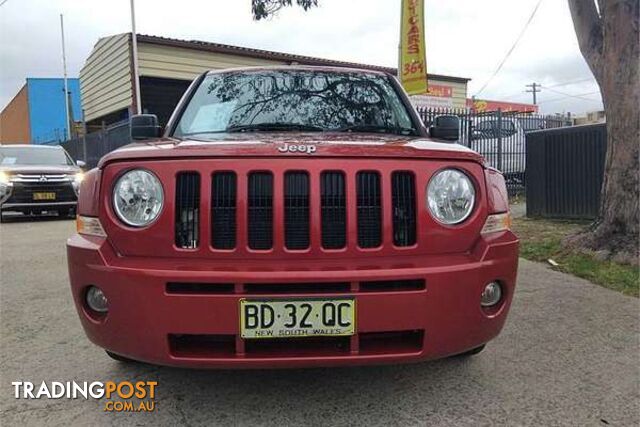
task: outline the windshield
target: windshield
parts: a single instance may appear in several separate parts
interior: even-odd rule
[[[182,115],[173,135],[179,137],[229,132],[258,131],[353,131],[413,134],[417,132],[405,107],[387,76],[372,73],[334,72],[307,70],[275,71],[271,69],[251,72],[213,74],[206,77],[199,86]]]
[[[57,149],[33,147],[0,147],[0,166],[23,165],[45,165],[49,166],[72,165],[74,164],[63,149]]]

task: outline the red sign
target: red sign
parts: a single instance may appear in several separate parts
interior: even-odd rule
[[[453,97],[453,88],[450,86],[437,85],[433,84],[429,84],[428,90],[425,95],[438,97],[449,98]]]
[[[496,111],[499,109],[505,112],[527,112],[538,113],[538,106],[533,104],[518,103],[497,101],[483,100],[475,99],[477,100],[467,99],[466,102],[468,108],[475,112],[481,112]]]

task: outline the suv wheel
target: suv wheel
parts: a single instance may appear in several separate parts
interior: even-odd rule
[[[467,351],[453,356],[451,357],[469,357],[478,354],[483,351],[486,345],[487,344],[484,344],[480,346]]]
[[[119,362],[126,363],[135,363],[136,361],[117,354],[111,352],[107,350],[105,350],[106,354],[111,358]]]

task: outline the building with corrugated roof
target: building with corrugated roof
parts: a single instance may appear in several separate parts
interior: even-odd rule
[[[200,41],[190,41],[138,34],[137,39],[140,82],[141,111],[157,115],[161,124],[165,124],[180,98],[192,80],[204,71],[249,66],[287,65],[294,64],[363,68],[396,74],[396,68],[354,63]],[[126,119],[136,110],[135,88],[133,83],[132,38],[129,32],[99,39],[86,61],[80,73],[80,86],[84,119],[89,132]],[[417,96],[413,99],[420,106],[450,108],[465,108],[468,79],[464,78],[429,74],[430,93]]]

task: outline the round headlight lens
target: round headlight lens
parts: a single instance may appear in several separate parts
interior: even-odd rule
[[[502,290],[500,284],[497,282],[492,282],[486,285],[481,295],[481,307],[490,307],[496,305],[501,300],[502,296]]]
[[[427,192],[427,200],[429,209],[433,217],[439,222],[448,225],[456,224],[465,220],[471,213],[473,209],[475,200],[475,191],[472,181],[462,172],[455,169],[445,169],[436,173],[431,179],[428,185]]]
[[[88,306],[94,311],[101,313],[106,313],[108,310],[108,301],[106,297],[101,289],[95,286],[90,286],[87,291],[86,296],[86,301]]]
[[[162,185],[156,176],[150,172],[145,170],[138,169],[129,171],[120,177],[114,186],[113,197],[114,210],[120,219],[129,226],[140,227],[145,226],[153,222],[158,216],[163,206],[163,200],[164,198]]]

